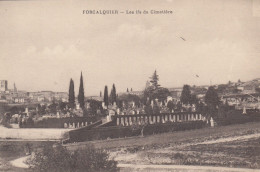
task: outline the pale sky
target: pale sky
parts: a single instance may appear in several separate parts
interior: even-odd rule
[[[16,83],[18,90],[37,91],[43,90],[62,91],[68,91],[70,77],[74,80],[76,95],[78,91],[81,70],[83,72],[85,96],[98,95],[101,89],[102,93],[106,84],[110,90],[114,82],[118,92],[125,91],[127,87],[136,90],[143,90],[148,79],[156,69],[160,78],[160,84],[165,87],[178,87],[184,84],[197,85],[209,84],[211,79],[213,84],[227,83],[229,80],[234,81],[240,80],[245,81],[260,77],[260,1],[240,0],[168,0],[162,1],[148,0],[136,0],[126,1],[104,0],[96,2],[88,0],[54,1],[38,1],[0,1],[0,80],[8,80],[10,89]],[[173,14],[162,15],[140,14],[129,15],[125,14],[111,15],[90,15],[82,14],[82,10],[118,10],[122,11],[129,10],[172,10]],[[196,74],[201,77],[195,77]]]

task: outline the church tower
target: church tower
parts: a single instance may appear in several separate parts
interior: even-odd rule
[[[15,83],[14,84],[14,92],[17,92],[17,89]]]

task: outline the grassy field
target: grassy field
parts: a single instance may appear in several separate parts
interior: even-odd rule
[[[253,138],[255,139],[243,140],[239,140],[230,142],[226,142],[211,144],[198,144],[194,145],[185,143],[185,145],[179,144],[168,146],[161,148],[135,149],[127,149],[123,151],[114,151],[115,159],[121,163],[140,164],[159,164],[182,165],[189,165],[218,166],[229,167],[252,168],[256,168],[260,169],[260,153],[259,138]]]
[[[140,142],[132,146],[115,148],[111,148],[111,154],[119,163],[126,164],[157,164],[180,165],[218,166],[228,167],[260,169],[260,123],[249,123],[247,124],[237,125],[211,129],[207,130],[203,129],[199,130],[195,133],[192,132],[169,133],[161,135],[162,139],[158,136],[155,136],[154,140],[150,138],[149,140],[154,142],[144,143],[145,139],[138,139],[142,141],[143,145],[139,145]],[[165,140],[165,136],[171,137],[167,143]],[[182,134],[182,137],[179,135]]]
[[[189,165],[199,165],[218,166],[239,167],[256,168],[260,168],[260,138],[253,138],[255,139],[244,140],[240,140],[236,141],[219,143],[213,144],[200,144],[177,148],[179,147],[176,147],[169,153],[163,154],[173,159],[173,163]]]

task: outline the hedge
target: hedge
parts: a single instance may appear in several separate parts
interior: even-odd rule
[[[115,126],[111,127],[103,127],[93,128],[90,130],[73,130],[69,132],[69,142],[78,142],[95,140],[99,140],[111,138],[116,138],[129,137],[136,136],[140,135],[141,131],[141,128],[136,129],[132,129],[131,126],[124,127],[122,126]],[[204,127],[207,124],[203,121],[189,121],[185,122],[178,122],[172,123],[158,124],[148,125],[144,127],[143,133],[144,135],[148,135],[166,132],[178,131],[185,130],[195,129]]]
[[[198,129],[206,126],[206,122],[199,120],[201,121],[192,121],[180,122],[170,123],[161,124],[147,125],[144,129],[144,135],[148,135],[162,133],[166,132],[181,131],[194,129]]]
[[[247,114],[242,114],[242,111],[241,111],[236,110],[229,113],[226,118],[216,118],[215,120],[217,124],[218,125],[222,126],[236,124],[241,124],[249,122],[260,121],[260,112],[254,110],[250,111],[247,111]]]

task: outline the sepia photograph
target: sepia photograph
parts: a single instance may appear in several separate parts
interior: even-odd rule
[[[260,0],[123,0],[0,0],[0,171],[7,172],[260,172],[260,166]]]

